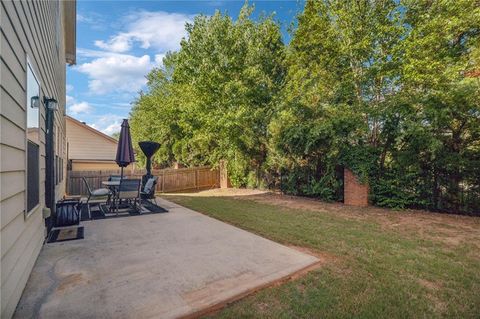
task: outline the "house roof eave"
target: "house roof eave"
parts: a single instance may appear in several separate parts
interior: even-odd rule
[[[63,1],[63,15],[64,33],[65,55],[65,62],[71,65],[76,64],[76,0],[69,0],[67,1]]]

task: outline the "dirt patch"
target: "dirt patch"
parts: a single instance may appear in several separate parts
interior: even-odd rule
[[[271,310],[275,309],[279,309],[283,308],[283,306],[281,302],[277,299],[275,297],[270,303],[262,302],[255,303],[254,306],[256,310],[256,312],[259,316],[263,314],[268,314]]]
[[[163,194],[161,195],[169,197],[167,196],[171,195],[176,196],[201,197],[230,197],[245,196],[249,196],[265,194],[269,193],[269,191],[260,190],[256,189],[251,189],[229,188],[222,189],[220,188],[216,188],[214,189],[204,190],[196,192],[169,193]]]
[[[335,255],[324,252],[320,252],[306,247],[291,245],[286,245],[290,248],[294,249],[303,253],[311,255],[317,257],[319,260],[318,265],[323,265],[331,262],[335,262],[339,260],[339,257],[335,256]]]
[[[426,297],[430,300],[435,312],[436,312],[440,314],[445,312],[447,306],[445,302],[439,299],[436,295],[437,292],[442,289],[442,284],[440,283],[434,282],[424,279],[419,279],[418,281],[421,286],[426,288],[428,290],[426,293]]]
[[[442,288],[442,285],[439,283],[434,282],[424,279],[419,279],[418,281],[420,285],[430,290],[436,291]]]

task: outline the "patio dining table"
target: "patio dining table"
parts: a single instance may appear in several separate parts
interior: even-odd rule
[[[102,181],[102,185],[110,189],[112,193],[112,194],[107,203],[109,207],[108,211],[109,213],[113,213],[117,205],[121,205],[123,200],[119,198],[119,194],[120,180],[114,180],[112,181]]]
[[[118,180],[114,181],[102,181],[102,185],[103,185],[109,188],[114,189],[119,187],[120,183],[120,181]]]

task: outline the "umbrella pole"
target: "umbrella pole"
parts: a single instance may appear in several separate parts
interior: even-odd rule
[[[121,168],[121,180],[123,180],[123,165]]]

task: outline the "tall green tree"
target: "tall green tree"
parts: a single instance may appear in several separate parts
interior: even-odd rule
[[[171,74],[175,59],[174,54],[168,54],[164,59],[162,68],[153,69],[147,76],[147,81],[148,91],[140,93],[133,106],[130,116],[130,123],[134,145],[143,140],[147,140],[159,142],[161,146],[159,150],[154,157],[154,161],[158,166],[165,167],[171,166],[176,159],[173,150],[174,146],[184,137],[184,132],[181,123],[181,114],[176,104],[175,93],[177,89],[171,82]],[[142,152],[137,152],[141,161],[145,160]]]
[[[257,184],[266,155],[267,133],[267,126],[272,113],[272,101],[280,87],[285,73],[283,65],[284,53],[284,46],[279,26],[271,17],[266,17],[257,22],[249,18],[254,8],[244,5],[236,21],[218,11],[212,16],[197,16],[192,23],[186,26],[188,36],[182,41],[180,50],[166,58],[164,69],[153,70],[149,77],[148,90],[140,96],[132,112],[132,123],[138,136],[153,138],[164,142],[165,149],[164,155],[161,159],[167,161],[173,158],[188,165],[208,164],[216,165],[222,160],[228,160],[232,180],[236,185]],[[147,124],[143,124],[145,119],[149,119]]]
[[[250,18],[253,8],[245,5],[236,21],[218,11],[211,17],[199,16],[187,27],[188,37],[182,41],[180,51],[166,55],[162,68],[154,69],[148,76],[148,89],[140,94],[133,107],[131,121],[134,138],[157,140],[163,145],[155,160],[166,166],[177,160],[189,165],[207,164],[216,166],[220,160],[228,160],[231,178],[236,186],[280,186],[286,192],[336,200],[342,199],[342,169],[346,166],[371,185],[371,199],[376,205],[392,207],[417,207],[456,212],[479,212],[480,207],[480,7],[477,0],[362,0],[352,1],[330,0],[307,0],[289,45],[283,45],[279,26],[271,16],[254,21]]]
[[[480,8],[478,1],[462,0],[456,2],[446,1],[405,1],[405,21],[409,28],[408,34],[402,44],[405,52],[402,62],[402,89],[411,111],[415,116],[413,121],[408,122],[399,140],[394,159],[399,159],[394,164],[404,169],[413,166],[406,158],[416,159],[418,163],[418,173],[422,178],[417,183],[422,186],[422,195],[427,207],[449,211],[480,210],[480,170],[480,82],[478,78],[470,77],[471,72],[478,69],[478,51],[480,47]]]
[[[396,102],[395,98],[398,86],[399,46],[406,27],[401,22],[402,14],[397,1],[307,1],[304,11],[298,18],[298,27],[295,31],[288,52],[288,70],[287,83],[282,91],[279,114],[271,124],[272,136],[272,161],[280,165],[286,164],[288,170],[299,170],[301,183],[305,184],[304,193],[333,199],[337,194],[331,190],[339,187],[335,167],[342,162],[360,174],[367,176],[371,167],[371,152],[381,152],[392,142],[382,136],[383,127],[387,125]],[[300,189],[298,181],[291,184],[293,189]],[[284,157],[291,157],[287,163]]]
[[[479,100],[479,79],[470,75],[477,74],[479,58],[479,2],[472,0],[452,1],[347,1],[307,1],[304,11],[298,16],[298,24],[287,52],[288,73],[286,83],[279,96],[277,113],[270,125],[271,140],[269,158],[271,167],[282,171],[286,191],[338,200],[341,196],[338,174],[339,163],[348,167],[372,185],[372,199],[376,204],[394,207],[423,207],[451,211],[466,211],[479,210]]]

